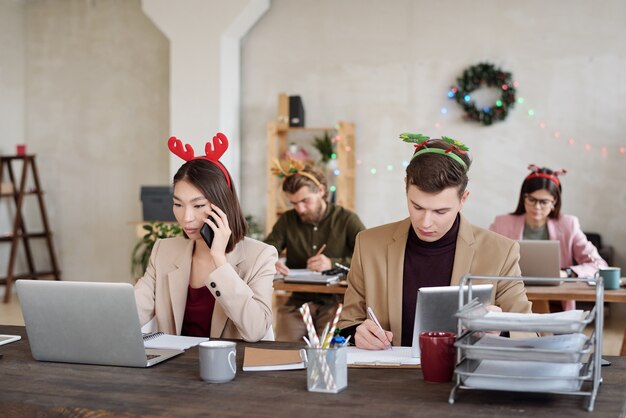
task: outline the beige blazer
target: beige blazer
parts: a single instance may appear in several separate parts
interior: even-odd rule
[[[273,282],[277,252],[274,247],[246,237],[231,252],[226,255],[227,263],[213,271],[205,280],[206,285],[216,299],[211,325],[211,338],[229,338],[256,341],[271,333],[272,317],[272,302]],[[180,335],[183,321],[189,282],[194,241],[180,237],[159,240],[155,243],[145,275],[135,284],[135,295],[141,326],[156,318],[156,330],[172,334]]]
[[[362,231],[357,238],[350,271],[348,275],[348,287],[344,300],[344,306],[338,326],[343,328],[359,324],[367,318],[366,308],[371,306],[383,328],[393,332],[393,345],[400,345],[402,324],[402,298],[404,255],[411,223],[409,218],[401,221]],[[459,285],[461,278],[466,274],[489,276],[520,276],[519,262],[519,246],[516,242],[481,228],[472,225],[461,215],[451,282],[451,285]],[[495,281],[492,302],[501,307],[504,311],[527,313],[531,312],[531,305],[526,296],[526,291],[521,281]]]

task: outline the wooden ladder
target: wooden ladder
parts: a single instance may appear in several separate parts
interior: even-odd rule
[[[13,281],[20,279],[37,279],[41,277],[52,277],[56,280],[60,280],[61,276],[59,271],[48,220],[34,155],[25,155],[23,156],[0,156],[0,185],[2,183],[6,165],[10,182],[11,190],[0,193],[0,197],[12,197],[15,205],[15,213],[12,228],[12,234],[0,236],[0,242],[10,242],[11,246],[6,277],[0,277],[0,283],[5,285],[4,303],[8,303],[11,297]],[[43,232],[28,232],[22,214],[25,196],[35,195],[38,201],[43,227]],[[52,270],[44,271],[37,271],[34,264],[30,242],[30,238],[45,238]],[[28,273],[15,274],[14,271],[20,240],[23,244],[28,268]],[[19,185],[16,179],[12,163],[19,160],[22,164]],[[31,169],[35,188],[25,189],[30,168]]]

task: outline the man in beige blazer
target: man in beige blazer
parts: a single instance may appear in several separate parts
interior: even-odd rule
[[[406,142],[416,142],[416,151],[406,171],[406,187],[409,218],[361,232],[357,237],[343,310],[338,324],[344,336],[352,335],[358,348],[383,349],[391,345],[411,345],[417,288],[444,285],[457,285],[465,274],[492,276],[519,276],[519,245],[513,241],[471,224],[459,213],[470,193],[466,189],[468,180],[467,174],[471,161],[464,145],[449,138],[433,140],[418,134],[403,134]],[[522,281],[494,281],[492,300],[499,310],[527,313],[531,311],[531,304],[527,299]],[[383,330],[367,317],[367,306],[372,308]]]

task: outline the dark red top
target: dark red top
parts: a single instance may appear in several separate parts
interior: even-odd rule
[[[215,298],[206,286],[197,289],[189,286],[188,291],[181,335],[189,336],[210,337],[211,324],[213,312],[215,304]]]

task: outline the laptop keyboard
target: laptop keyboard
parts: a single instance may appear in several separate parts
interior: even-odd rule
[[[149,360],[150,360],[154,358],[159,357],[159,355],[151,354],[147,354],[146,356],[148,361]]]

